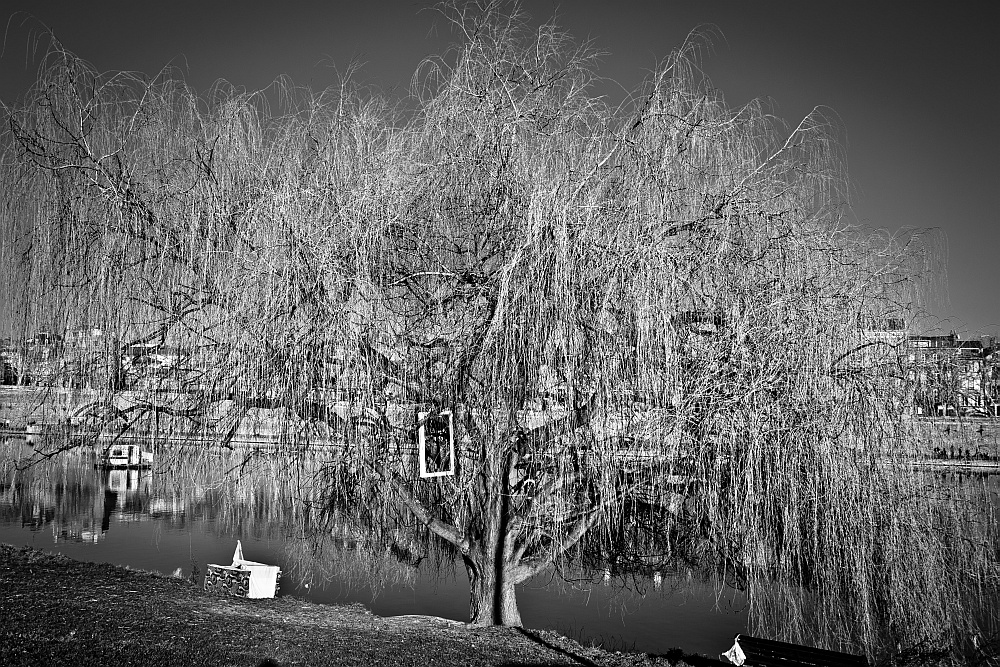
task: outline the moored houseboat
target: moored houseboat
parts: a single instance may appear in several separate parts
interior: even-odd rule
[[[116,443],[107,446],[100,455],[97,465],[103,468],[148,468],[152,466],[153,458],[153,452],[143,451],[139,444],[132,444]]]

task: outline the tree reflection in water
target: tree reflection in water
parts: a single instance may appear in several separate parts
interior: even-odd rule
[[[363,591],[373,598],[394,587],[418,586],[430,580],[455,583],[455,594],[463,598],[468,592],[455,550],[419,525],[399,523],[394,531],[373,533],[351,523],[323,494],[324,476],[336,461],[332,450],[317,447],[295,452],[266,449],[227,449],[204,446],[158,447],[154,470],[102,470],[95,467],[94,449],[79,446],[47,459],[45,447],[12,438],[0,444],[0,524],[30,531],[50,531],[56,542],[100,542],[115,523],[155,522],[185,532],[198,523],[219,538],[263,541],[282,545],[280,558],[288,593],[319,595],[324,587]],[[792,629],[798,641],[813,644],[814,638],[835,633],[850,641],[853,611],[845,607],[839,617],[812,613],[818,605],[810,591],[776,582],[768,589],[748,591],[733,564],[704,562],[697,541],[686,539],[669,516],[658,516],[655,509],[632,506],[617,550],[609,552],[585,541],[568,566],[542,574],[525,584],[521,592],[526,624],[556,628],[570,635],[653,650],[666,650],[630,632],[662,638],[664,625],[684,624],[665,617],[656,600],[683,600],[682,592],[696,592],[680,616],[702,612],[715,599],[730,615],[718,615],[716,635],[721,646],[733,628],[773,637]],[[1000,489],[996,476],[927,473],[913,492],[935,498],[935,511],[924,527],[977,541],[975,549],[995,549],[995,536],[988,533]],[[984,570],[976,600],[979,619],[950,619],[952,627],[978,622],[992,628],[997,594]],[[917,571],[909,581],[891,582],[907,600],[935,593],[922,589],[923,579]],[[579,617],[588,602],[601,608],[605,620],[600,628]],[[746,619],[747,594],[757,595],[766,614]],[[932,648],[944,640],[928,630],[916,647]],[[457,603],[457,618],[464,613],[465,599]],[[983,517],[977,537],[975,521],[977,513]],[[665,532],[650,529],[656,525],[669,527]],[[973,642],[971,633],[962,641]]]

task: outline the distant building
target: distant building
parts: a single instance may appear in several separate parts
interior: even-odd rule
[[[992,339],[985,343],[981,340],[961,340],[958,334],[952,332],[946,335],[929,336],[913,335],[907,338],[905,366],[913,397],[914,413],[919,416],[983,416],[996,413],[1000,398],[1000,356],[993,352]]]
[[[18,373],[11,357],[4,351],[0,351],[0,385],[14,385],[18,383]]]
[[[886,317],[884,318],[871,318],[861,323],[862,337],[869,342],[882,342],[895,347],[907,340],[907,332],[905,322],[902,318]]]

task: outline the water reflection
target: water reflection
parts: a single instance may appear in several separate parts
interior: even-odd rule
[[[247,558],[279,565],[286,574],[279,592],[322,602],[362,602],[379,615],[430,614],[466,621],[468,612],[468,584],[463,568],[454,566],[453,554],[431,542],[402,536],[375,559],[364,550],[380,548],[350,524],[329,522],[320,536],[309,529],[320,500],[312,495],[312,479],[330,459],[321,449],[285,459],[273,452],[223,450],[191,447],[158,447],[152,470],[100,470],[93,450],[79,447],[21,470],[16,464],[37,452],[22,439],[0,443],[0,541],[59,551],[76,559],[112,562],[169,574],[180,567],[186,577],[209,562],[229,562],[236,539],[242,539]],[[518,594],[523,620],[528,627],[551,628],[588,643],[660,653],[680,645],[686,650],[713,653],[746,627],[745,599],[731,592],[719,598],[711,581],[698,582],[691,572],[607,573],[600,569],[548,573],[526,583]]]
[[[0,485],[0,509],[4,521],[13,522],[16,514],[22,528],[32,531],[49,531],[55,542],[66,541],[97,543],[109,531],[112,514],[118,514],[118,520],[143,520],[145,512],[144,503],[148,495],[149,475],[141,476],[138,470],[97,471],[84,463],[73,462],[75,465],[55,467],[45,481],[33,475],[19,475],[10,482]]]

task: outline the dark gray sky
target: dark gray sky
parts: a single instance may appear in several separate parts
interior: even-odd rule
[[[967,337],[1000,330],[1000,222],[994,200],[1000,190],[1000,123],[995,119],[1000,91],[1000,50],[986,2],[937,9],[930,3],[835,2],[674,0],[553,2],[541,0],[523,5],[538,21],[558,11],[560,24],[576,36],[593,38],[608,53],[600,72],[630,90],[696,26],[713,23],[719,31],[703,69],[733,106],[759,96],[772,99],[775,113],[793,126],[816,105],[830,106],[844,134],[853,189],[853,216],[862,223],[894,230],[909,227],[941,229],[947,238],[948,293],[934,313],[942,330],[955,329]],[[301,2],[295,0],[223,2],[177,0],[169,2],[50,0],[9,0],[0,7],[0,18],[11,17],[0,62],[0,99],[9,103],[29,88],[38,64],[31,46],[43,25],[52,29],[65,46],[103,70],[133,70],[153,74],[168,63],[182,67],[194,88],[205,90],[218,78],[249,89],[262,88],[284,73],[298,83],[320,89],[335,82],[329,62],[343,68],[354,58],[366,62],[361,79],[387,90],[406,87],[421,58],[440,51],[452,39],[441,20],[423,4],[405,1]]]

